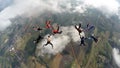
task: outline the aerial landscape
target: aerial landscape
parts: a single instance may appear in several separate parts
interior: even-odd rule
[[[0,68],[120,68],[120,0],[67,0],[0,0]]]

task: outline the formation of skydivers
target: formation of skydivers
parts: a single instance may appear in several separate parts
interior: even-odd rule
[[[76,25],[74,26],[77,31],[78,31],[80,38],[80,46],[83,45],[85,46],[85,40],[87,39],[91,39],[95,42],[96,42],[97,44],[98,40],[94,35],[93,32],[89,37],[81,36],[82,31],[84,33],[86,31],[90,31],[90,30],[94,31],[95,27],[95,26],[88,23],[85,29],[82,29],[81,27],[81,23],[78,24],[80,25]],[[57,24],[56,26],[58,27],[56,28],[55,29],[53,25],[51,25],[51,21],[49,20],[45,22],[45,29],[50,29],[53,35],[57,34],[61,34],[63,32],[59,30],[60,28],[61,27]],[[43,47],[48,45],[49,43],[52,47],[53,49],[53,44],[51,42],[51,36],[50,34],[47,38],[47,40],[46,44],[43,45]],[[35,40],[34,41],[35,44],[38,44],[41,39],[43,39],[43,37],[39,34],[38,38]],[[42,32],[40,31],[44,29],[40,27],[33,27],[34,30],[37,31]]]

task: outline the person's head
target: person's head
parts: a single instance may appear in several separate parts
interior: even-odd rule
[[[50,36],[49,34],[48,39]]]

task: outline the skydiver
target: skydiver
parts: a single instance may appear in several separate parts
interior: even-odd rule
[[[81,41],[79,42],[81,42],[80,45],[80,46],[83,45],[85,46],[85,35],[82,28],[81,29],[81,24],[80,22],[78,28],[76,24],[75,27],[75,28],[79,33]]]
[[[51,42],[50,34],[47,38],[47,43],[43,45],[43,47],[48,45],[49,43],[52,47],[53,50],[53,44]]]
[[[79,36],[80,34],[83,30],[82,28],[81,30],[81,24],[80,22],[78,28],[76,24],[75,27],[75,29],[79,32]]]
[[[59,25],[57,23],[57,29],[56,29],[52,27],[52,31],[53,35],[56,34],[61,34],[63,32],[59,30]]]
[[[32,41],[36,44],[38,44],[38,42],[42,39],[44,38],[39,34],[39,35],[36,40]],[[40,31],[40,33],[42,29],[43,30],[42,28],[38,27],[34,27],[32,28],[36,31]]]
[[[51,21],[46,21],[46,28],[51,28]]]
[[[97,44],[98,40],[94,35],[93,33],[95,33],[93,31],[95,30],[95,26],[88,23],[87,26],[87,30],[90,31],[90,29],[92,34],[90,35],[90,39],[91,39],[95,40],[93,41],[96,42]]]
[[[38,27],[34,27],[32,28],[36,31],[39,31],[44,30],[42,28]]]
[[[34,39],[34,43],[37,44],[38,44],[41,39],[43,39],[43,38],[40,34],[35,41]]]

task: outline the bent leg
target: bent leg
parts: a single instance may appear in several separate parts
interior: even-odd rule
[[[90,37],[97,43],[98,39],[93,36]]]
[[[47,43],[43,45],[43,47],[48,45],[49,43],[48,41]]]
[[[53,49],[53,44],[51,42],[49,43],[52,47]]]

